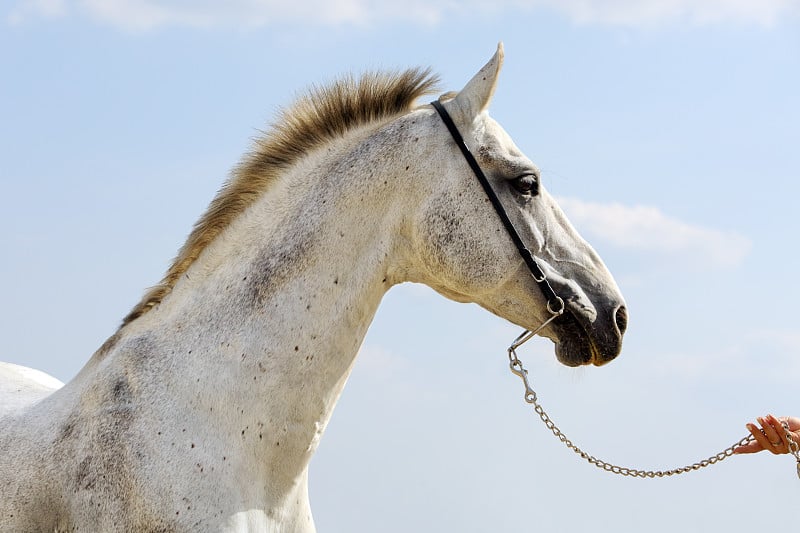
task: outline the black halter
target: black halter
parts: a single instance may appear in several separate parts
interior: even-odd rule
[[[438,100],[430,103],[437,111],[487,195],[510,237],[514,243],[531,273],[533,278],[546,298],[548,311],[554,315],[561,315],[565,310],[564,301],[555,293],[545,274],[541,269],[530,251],[523,242],[508,216],[504,208],[478,163],[470,151],[452,119],[442,104]]]

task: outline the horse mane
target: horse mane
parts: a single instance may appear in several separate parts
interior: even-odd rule
[[[290,107],[279,110],[276,122],[254,142],[254,146],[234,169],[205,212],[197,222],[160,283],[148,289],[142,299],[122,321],[121,329],[160,303],[170,292],[180,278],[211,242],[235,219],[257,200],[278,177],[308,152],[346,134],[356,127],[387,120],[410,111],[418,98],[433,92],[438,82],[438,77],[432,74],[430,69],[415,68],[396,72],[369,72],[357,79],[352,76],[345,76],[326,86],[312,87],[305,95],[301,95]]]

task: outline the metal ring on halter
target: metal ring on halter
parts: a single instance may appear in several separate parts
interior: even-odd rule
[[[547,305],[547,309],[552,315],[559,316],[564,313],[565,309],[565,303],[562,298],[556,295],[556,300],[560,305],[560,309],[556,310],[551,308],[551,302],[552,301],[548,300]]]

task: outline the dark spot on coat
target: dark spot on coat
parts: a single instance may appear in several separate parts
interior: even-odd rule
[[[74,421],[68,421],[61,427],[60,434],[60,440],[67,440],[72,436],[74,428]]]
[[[91,489],[94,487],[96,478],[94,474],[94,470],[92,466],[93,458],[92,456],[86,456],[79,464],[75,476],[75,485],[76,489]]]
[[[310,234],[294,239],[288,239],[276,249],[272,248],[258,256],[252,265],[251,270],[252,274],[248,278],[243,295],[244,303],[253,307],[263,307],[268,295],[273,294],[300,269],[305,256],[314,236]]]
[[[125,402],[130,401],[131,397],[130,388],[127,379],[124,377],[119,377],[114,383],[112,394],[114,399]]]

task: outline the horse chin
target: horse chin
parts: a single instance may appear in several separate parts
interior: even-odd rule
[[[555,354],[558,361],[568,367],[577,367],[592,364],[596,364],[593,355],[591,344],[587,342],[582,342],[572,338],[567,338],[555,344]]]

